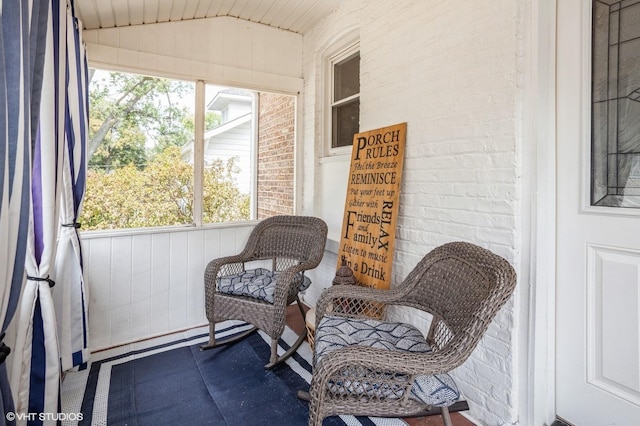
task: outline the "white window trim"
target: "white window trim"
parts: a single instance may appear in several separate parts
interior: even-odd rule
[[[323,89],[324,93],[324,102],[322,110],[322,115],[324,135],[323,140],[323,156],[335,156],[350,155],[352,150],[351,146],[338,147],[332,148],[332,113],[334,89],[333,66],[338,62],[360,51],[360,41],[352,36],[335,44],[328,49],[325,55],[323,72],[325,84]],[[340,101],[340,103],[360,97],[360,91],[357,95],[353,95]]]
[[[195,101],[194,110],[194,158],[193,173],[194,183],[194,216],[191,224],[175,225],[164,225],[139,228],[127,228],[81,231],[83,236],[91,236],[102,237],[106,235],[120,236],[125,235],[148,234],[186,230],[213,228],[223,228],[234,224],[230,222],[210,223],[203,222],[204,181],[204,121],[206,106],[204,102],[206,85],[221,86],[231,88],[235,86],[224,85],[198,79],[193,79],[177,76],[171,73],[166,73],[134,70],[127,67],[108,66],[102,63],[95,63],[90,62],[88,67],[104,71],[126,73],[150,76],[154,78],[163,78],[182,81],[193,84]],[[250,224],[256,220],[257,212],[257,186],[258,172],[257,156],[259,107],[256,94],[257,90],[248,87],[241,87],[252,94],[252,112],[254,117],[252,131],[252,141],[250,149],[251,163],[253,169],[250,193],[250,205],[249,218],[245,221]],[[286,93],[282,93],[288,95],[293,95]]]

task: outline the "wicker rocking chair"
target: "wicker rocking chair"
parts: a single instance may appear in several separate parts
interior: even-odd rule
[[[301,216],[275,216],[262,221],[253,229],[241,254],[211,260],[207,266],[205,272],[205,280],[206,314],[210,324],[209,342],[201,347],[202,350],[220,346],[238,341],[259,329],[263,331],[272,338],[270,361],[264,368],[272,368],[293,354],[306,338],[306,333],[301,334],[294,345],[281,356],[277,355],[278,342],[285,328],[286,307],[294,302],[298,302],[298,306],[304,322],[304,314],[298,295],[299,291],[303,290],[310,284],[310,280],[304,275],[304,271],[315,268],[320,262],[323,256],[327,237],[327,226],[320,218]],[[255,326],[245,332],[223,340],[215,340],[215,323],[229,319],[242,320]]]
[[[439,406],[445,425],[451,425],[448,407],[459,398],[458,389],[448,373],[467,359],[498,311],[510,297],[516,284],[516,275],[510,264],[504,259],[487,250],[466,242],[454,242],[440,246],[426,255],[400,285],[388,291],[358,286],[332,286],[325,291],[317,305],[313,373],[309,395],[300,394],[310,398],[309,425],[318,426],[327,416],[344,414],[385,417],[413,417],[435,412]],[[387,306],[406,306],[426,312],[425,319],[432,318],[426,336],[413,325],[383,321]]]

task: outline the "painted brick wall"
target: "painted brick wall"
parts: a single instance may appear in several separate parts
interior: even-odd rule
[[[258,153],[257,220],[280,214],[293,214],[294,177],[295,117],[295,98],[291,96],[261,92],[259,96]]]
[[[518,83],[521,34],[517,24],[523,1],[500,0],[488,2],[461,0],[390,1],[382,0],[350,0],[342,3],[341,7],[305,36],[303,49],[305,162],[303,209],[318,212],[330,225],[330,237],[338,235],[344,207],[349,155],[325,155],[327,139],[322,114],[327,84],[323,63],[326,52],[340,42],[340,34],[359,34],[361,61],[361,104],[360,129],[364,131],[402,122],[408,122],[407,141],[393,271],[394,282],[399,283],[429,250],[447,241],[466,240],[487,248],[515,263],[520,239],[520,169],[518,157],[518,103],[521,90]],[[468,415],[483,425],[517,424],[516,340],[515,335],[516,311],[511,300],[500,313],[470,359],[453,373],[471,407]],[[331,275],[335,270],[335,256],[326,256],[322,271],[327,271],[305,297],[311,303],[331,281]],[[429,321],[407,310],[393,312],[396,317],[421,325]]]

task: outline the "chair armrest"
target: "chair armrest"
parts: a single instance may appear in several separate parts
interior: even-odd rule
[[[215,284],[216,279],[220,271],[224,266],[237,264],[237,266],[233,267],[231,273],[238,272],[242,271],[244,262],[251,260],[241,255],[241,254],[235,255],[217,258],[210,261],[207,265],[205,269],[205,285]]]
[[[280,272],[277,277],[274,299],[274,305],[281,306],[286,306],[288,297],[291,287],[295,282],[295,278],[299,273],[301,276],[304,271],[315,268],[316,267],[309,262],[303,262],[296,265],[291,266],[281,271]]]
[[[386,290],[378,289],[370,287],[355,285],[334,285],[324,290],[319,300],[316,305],[316,330],[320,321],[325,314],[329,313],[342,303],[354,303],[374,305],[387,305],[392,304],[399,299],[401,295],[396,289]]]

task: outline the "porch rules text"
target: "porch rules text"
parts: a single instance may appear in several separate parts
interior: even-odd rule
[[[377,288],[389,289],[390,284],[400,188],[402,174],[407,123],[402,123],[395,125],[354,135],[352,154],[340,243],[338,255],[338,267],[344,258],[359,282]]]

